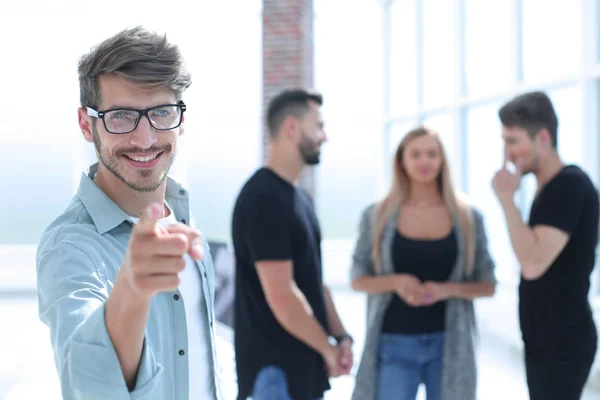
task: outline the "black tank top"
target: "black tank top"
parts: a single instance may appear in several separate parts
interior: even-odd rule
[[[455,264],[458,252],[454,230],[444,238],[432,240],[407,238],[397,231],[393,243],[392,256],[396,273],[411,274],[423,282],[430,281],[447,281]],[[408,305],[395,293],[385,315],[382,329],[383,333],[401,334],[417,334],[443,331],[445,326],[445,301],[438,302],[430,306],[414,307]]]

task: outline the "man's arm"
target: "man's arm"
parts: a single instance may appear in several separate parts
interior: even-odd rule
[[[189,253],[195,259],[202,259],[203,247],[200,233],[182,224],[175,224],[164,228],[156,223],[161,216],[161,205],[153,204],[141,213],[140,220],[134,226],[123,263],[105,307],[106,327],[117,354],[125,381],[129,390],[133,392],[137,382],[137,373],[141,360],[146,326],[152,297],[160,292],[176,290],[179,284],[179,274],[185,267],[184,254]]]
[[[150,299],[139,299],[134,296],[132,290],[128,288],[124,280],[119,276],[105,306],[105,313],[106,327],[117,354],[125,381],[129,390],[132,391],[136,385],[138,370],[141,360],[146,327],[150,306]]]
[[[327,319],[328,324],[329,332],[335,338],[343,336],[347,333],[343,325],[335,307],[331,293],[329,289],[326,285],[323,285],[323,291],[325,300]]]
[[[522,274],[525,279],[531,280],[538,279],[548,270],[550,266],[566,245],[569,239],[569,234],[555,227],[542,225],[535,226],[533,229],[523,223],[520,213],[514,202],[513,198],[505,197],[501,202],[509,232],[511,243],[522,269]],[[560,209],[556,212],[562,212]]]
[[[340,351],[338,359],[339,370],[340,374],[349,374],[353,365],[353,355],[352,350],[353,340],[350,335],[346,331],[336,310],[330,290],[326,285],[323,285],[323,290],[326,306],[327,320],[330,334],[337,340]]]
[[[159,215],[149,218],[143,217],[134,229],[125,260],[110,295],[104,272],[101,266],[103,249],[93,248],[97,240],[86,231],[47,240],[41,244],[37,264],[40,318],[50,329],[64,397],[77,399],[89,396],[107,398],[129,398],[131,394],[143,400],[152,396],[152,391],[148,390],[156,381],[162,369],[144,340],[150,300],[156,292],[174,290],[178,284],[177,273],[185,267],[183,256],[187,251],[195,260],[202,256],[201,252],[191,245],[192,239],[201,236],[190,231],[170,233],[171,226],[155,236],[154,225]],[[58,243],[50,247],[45,243]]]
[[[261,284],[268,304],[278,322],[292,335],[321,354],[325,359],[335,357],[336,351],[329,341],[327,332],[319,323],[315,317],[312,309],[305,297],[296,284],[293,278],[293,266],[291,261],[259,261],[256,265]]]
[[[523,222],[519,211],[514,202],[514,194],[518,187],[521,179],[522,166],[518,161],[514,173],[509,171],[506,164],[507,156],[505,152],[505,165],[496,174],[492,181],[492,185],[502,207],[506,221],[512,246],[518,260],[521,265],[523,278],[530,280],[537,279],[542,276],[565,247],[580,218],[585,196],[585,191],[581,181],[573,176],[555,177],[551,184],[547,183],[544,192],[545,200],[539,203],[536,209],[536,223],[533,229]]]
[[[338,376],[337,359],[339,350],[330,344],[327,332],[320,324],[314,315],[312,308],[295,282],[293,272],[291,228],[289,222],[290,206],[269,191],[258,196],[248,207],[249,211],[245,214],[243,234],[253,264],[256,270],[268,305],[279,324],[291,335],[321,354],[327,366],[330,376]]]
[[[80,399],[92,397],[111,398],[129,398],[131,394],[139,395],[142,400],[150,397],[141,393],[131,392],[125,384],[120,362],[109,334],[105,318],[108,289],[102,278],[103,274],[98,271],[96,263],[88,251],[74,243],[63,241],[50,249],[46,248],[39,254],[37,263],[38,283],[38,300],[41,321],[48,326],[64,399]],[[156,363],[151,349],[144,345],[142,340],[142,345],[135,370],[140,387],[153,384],[160,374],[160,366]]]

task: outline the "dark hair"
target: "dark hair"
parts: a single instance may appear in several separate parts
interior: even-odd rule
[[[282,123],[288,115],[293,115],[300,118],[308,112],[309,108],[309,101],[314,101],[319,105],[323,105],[323,98],[321,94],[313,90],[303,89],[288,89],[283,91],[273,98],[269,104],[267,116],[267,123],[271,137],[275,137],[280,128]]]
[[[167,41],[166,36],[147,30],[142,27],[137,27],[130,29],[126,29],[103,41],[80,59],[78,70],[80,86],[80,101],[82,107],[98,107],[100,102],[100,94],[98,82],[98,77],[102,75],[115,74],[128,82],[145,89],[152,89],[166,87],[173,91],[177,100],[181,99],[181,95],[191,84],[191,76],[184,66],[184,61],[177,46]]]
[[[526,130],[532,139],[537,135],[542,128],[546,128],[550,134],[553,147],[557,148],[558,130],[558,119],[551,101],[546,93],[538,91],[521,94],[513,99],[500,108],[499,113],[499,117],[503,125],[507,127],[512,127],[517,126]]]

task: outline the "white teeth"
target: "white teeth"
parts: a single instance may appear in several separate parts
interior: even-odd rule
[[[128,155],[127,157],[135,161],[140,162],[148,162],[154,160],[160,154],[155,154],[151,156],[141,157],[130,156]]]

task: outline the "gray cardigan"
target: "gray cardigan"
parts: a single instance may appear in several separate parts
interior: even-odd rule
[[[442,384],[442,400],[476,400],[477,375],[475,350],[476,340],[476,328],[473,304],[472,300],[448,299],[446,309],[446,318]],[[368,295],[367,312],[367,329],[364,349],[358,369],[352,400],[375,400],[377,395],[378,374],[378,358],[379,338],[385,313],[393,295],[392,293]],[[374,205],[370,205],[363,213],[360,224],[359,237],[354,250],[351,276],[352,280],[364,276],[386,275],[395,273],[392,257],[392,244],[396,229],[397,211],[386,224],[383,232],[381,250],[382,267],[380,272],[375,272],[372,260],[371,215]],[[476,281],[495,282],[494,269],[495,265],[489,253],[482,215],[473,208],[473,237],[475,241],[475,253],[472,277],[467,278],[465,274],[465,240],[457,218],[452,221],[458,244],[458,257],[449,279],[454,282],[465,281]]]

